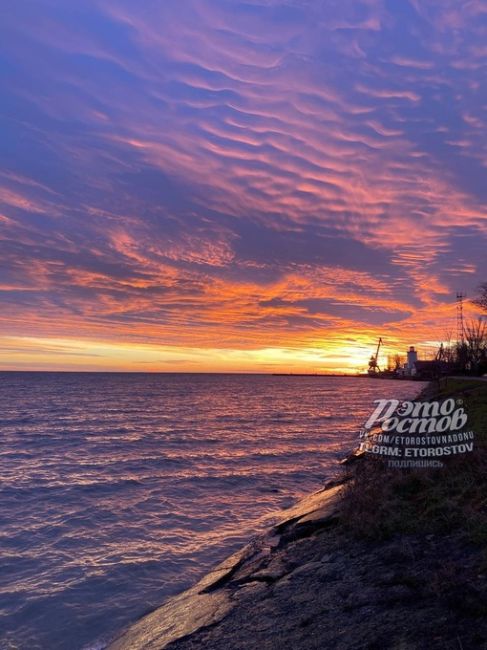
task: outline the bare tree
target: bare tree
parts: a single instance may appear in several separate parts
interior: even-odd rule
[[[465,332],[464,351],[467,368],[474,373],[478,373],[487,360],[487,323],[481,318],[474,320],[470,320],[465,325]]]
[[[442,346],[440,347],[441,353],[441,359],[439,354],[436,355],[438,359],[450,363],[454,363],[456,360],[456,352],[455,347],[452,342],[453,338],[453,333],[452,329],[447,329],[444,333]]]
[[[394,369],[397,371],[398,370],[402,367],[405,362],[405,357],[399,354],[395,354],[393,358]]]
[[[485,282],[480,285],[479,290],[479,295],[476,299],[472,300],[473,304],[474,304],[487,313],[487,282]]]

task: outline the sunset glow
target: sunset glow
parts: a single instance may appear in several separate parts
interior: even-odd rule
[[[485,63],[485,3],[475,0],[466,3],[370,0],[337,2],[191,0],[137,3],[111,0],[22,2],[3,10],[0,28],[7,57],[0,62],[4,87],[1,115],[0,210],[0,369],[71,370],[278,372],[353,372],[364,370],[380,335],[384,340],[384,358],[415,344],[424,355],[455,336],[455,294],[463,290],[471,298],[487,275],[485,104],[480,70]],[[466,304],[466,317],[477,315],[474,308]]]

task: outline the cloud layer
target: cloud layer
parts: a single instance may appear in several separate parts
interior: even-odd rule
[[[354,367],[376,337],[383,335],[392,347],[415,343],[432,346],[454,328],[454,297],[458,289],[472,294],[487,274],[485,74],[486,4],[473,0],[458,7],[458,2],[353,0],[177,0],[130,2],[126,0],[22,0],[0,11],[2,93],[0,165],[0,324],[8,367],[84,366],[144,368],[126,351],[146,344],[152,369],[182,367],[219,368],[271,368],[280,363],[302,367]],[[116,365],[101,344],[118,346],[124,362]],[[66,343],[50,348],[48,341],[78,340],[72,351]]]

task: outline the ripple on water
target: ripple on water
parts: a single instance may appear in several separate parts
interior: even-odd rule
[[[0,392],[5,409],[0,420],[0,474],[3,478],[0,493],[0,560],[3,578],[0,585],[1,647],[23,650],[101,650],[113,633],[186,586],[268,524],[275,511],[290,505],[295,497],[319,487],[334,471],[337,456],[355,445],[357,431],[376,397],[411,396],[421,385],[357,379],[251,376],[0,373]]]

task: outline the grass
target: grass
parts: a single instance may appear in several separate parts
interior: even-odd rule
[[[449,457],[441,469],[403,469],[387,468],[383,459],[369,455],[347,470],[349,474],[343,505],[344,509],[343,526],[355,536],[368,539],[385,539],[397,533],[418,533],[431,534],[454,531],[462,532],[468,541],[482,547],[487,547],[487,382],[448,379],[430,384],[420,397],[424,401],[433,399],[462,398],[468,417],[467,429],[475,431],[474,452]]]

